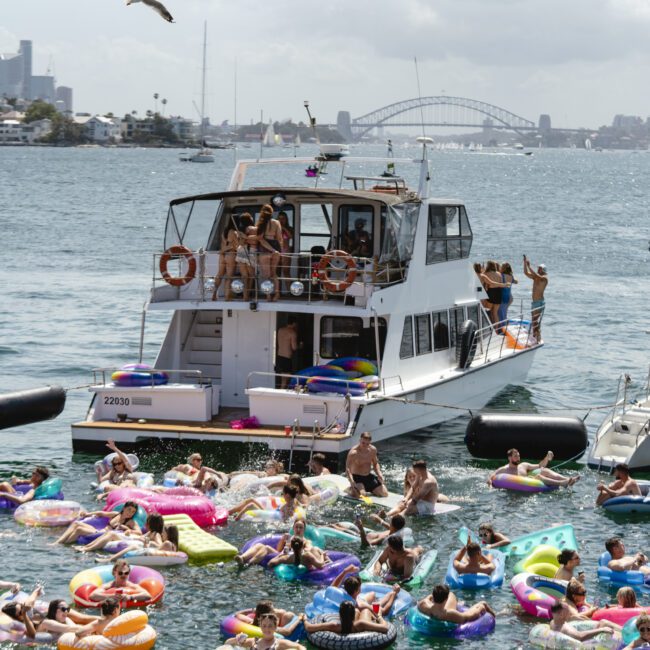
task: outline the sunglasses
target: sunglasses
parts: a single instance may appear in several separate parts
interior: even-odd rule
[[[638,628],[638,631],[642,634],[649,632],[650,632],[650,627],[646,626],[640,626],[642,627]]]
[[[65,612],[69,612],[70,610],[71,609],[67,606],[59,606],[57,609],[60,611]]]
[[[130,575],[130,571],[119,571],[117,575],[122,576],[126,576]]]

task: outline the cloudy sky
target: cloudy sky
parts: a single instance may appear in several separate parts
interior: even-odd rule
[[[208,113],[213,123],[234,119],[234,69],[238,69],[237,119],[240,124],[259,119],[261,109],[266,119],[304,119],[303,100],[308,99],[319,122],[335,122],[338,109],[350,110],[353,118],[390,103],[418,96],[413,57],[418,58],[422,95],[456,95],[495,104],[536,122],[541,112],[551,113],[554,127],[594,127],[610,123],[615,113],[650,115],[650,0],[228,0],[163,0],[177,22],[169,25],[145,5],[124,6],[124,0],[21,0],[5,5],[0,26],[0,52],[15,52],[20,38],[34,41],[34,74],[44,74],[52,60],[58,84],[75,88],[75,111],[126,113],[154,109],[154,92],[168,99],[167,113],[197,117],[192,102],[200,102],[200,67],[203,21],[208,20]]]

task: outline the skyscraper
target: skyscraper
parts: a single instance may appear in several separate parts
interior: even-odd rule
[[[32,42],[28,40],[20,40],[19,54],[22,55],[23,71],[22,85],[23,83],[22,94],[23,98],[28,99],[33,99],[32,94],[32,85],[31,81],[32,75]]]

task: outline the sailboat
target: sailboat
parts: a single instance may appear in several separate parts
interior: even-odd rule
[[[264,147],[270,147],[276,145],[276,136],[272,122],[269,122],[263,137],[262,143]]]
[[[207,29],[207,20],[204,25],[202,72],[201,110],[200,113],[200,137],[202,149],[198,152],[193,154],[182,154],[180,159],[185,162],[208,163],[214,162],[215,160],[212,150],[206,147],[205,138],[205,96],[206,74]]]

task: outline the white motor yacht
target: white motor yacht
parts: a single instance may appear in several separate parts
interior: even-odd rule
[[[504,387],[523,381],[541,344],[527,330],[527,312],[498,333],[481,306],[482,290],[470,260],[474,234],[464,204],[459,200],[429,196],[430,173],[425,144],[418,159],[343,157],[333,161],[326,156],[238,161],[227,190],[172,200],[169,207],[162,251],[155,254],[156,273],[142,319],[139,362],[143,356],[147,312],[166,312],[171,320],[152,369],[95,369],[92,401],[86,420],[72,425],[73,448],[103,450],[107,437],[126,447],[149,440],[258,444],[291,458],[322,452],[336,459],[357,443],[361,431],[370,431],[378,442],[480,409]],[[245,238],[244,212],[256,219],[265,203],[287,224],[282,254],[273,254]],[[298,342],[288,371],[278,372],[277,332],[290,322],[296,322]],[[213,301],[214,279],[219,269],[221,236],[230,225],[238,229],[240,245],[235,259],[224,257],[226,274]],[[307,165],[327,165],[328,175],[304,178]],[[277,282],[270,268],[277,262]]]
[[[588,465],[593,468],[611,471],[619,463],[626,463],[630,469],[650,471],[650,371],[641,395],[634,399],[628,399],[628,392],[631,381],[629,375],[623,375],[619,380],[615,405],[598,429],[588,455]]]

